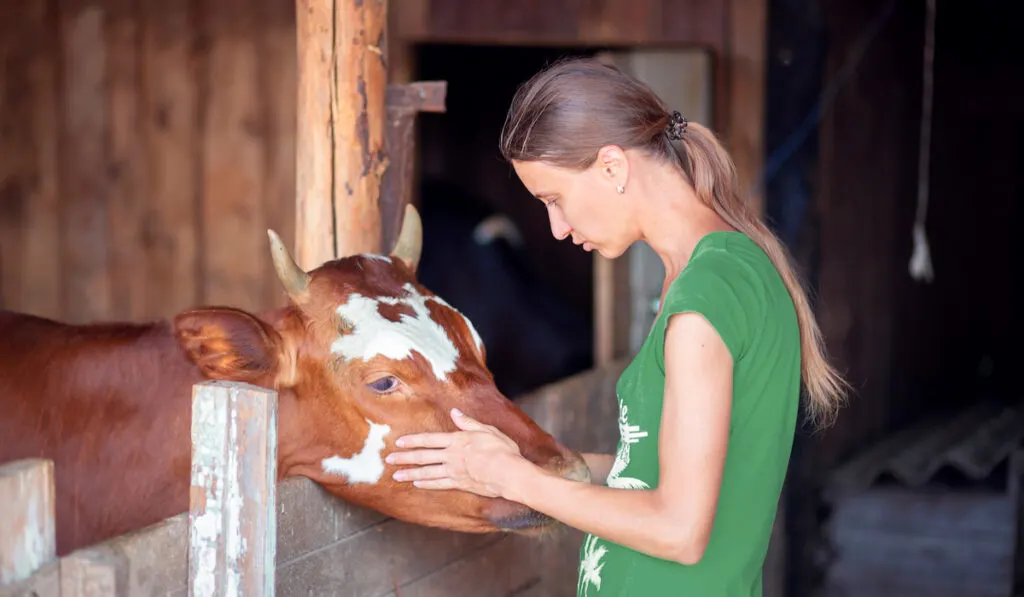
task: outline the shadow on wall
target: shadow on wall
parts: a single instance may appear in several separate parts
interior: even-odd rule
[[[509,217],[488,207],[486,202],[451,183],[439,180],[427,180],[421,187],[421,214],[424,230],[424,243],[418,278],[427,287],[470,318],[484,342],[488,365],[500,390],[510,398],[589,368],[592,363],[592,337],[589,319],[541,280],[527,258],[523,236]]]

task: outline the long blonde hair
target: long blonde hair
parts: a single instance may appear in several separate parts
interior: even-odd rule
[[[592,58],[575,58],[557,62],[537,74],[519,88],[513,100],[501,135],[500,146],[503,157],[510,161],[540,161],[565,168],[586,169],[594,162],[601,147],[611,144],[627,149],[638,148],[676,164],[701,201],[737,230],[745,234],[763,249],[780,274],[795,305],[801,340],[801,373],[807,397],[806,406],[808,417],[816,425],[830,425],[844,400],[849,386],[827,359],[822,335],[806,293],[784,245],[742,199],[735,165],[728,153],[710,130],[697,123],[689,122],[680,140],[673,140],[666,134],[671,116],[663,101],[645,84],[614,66]]]

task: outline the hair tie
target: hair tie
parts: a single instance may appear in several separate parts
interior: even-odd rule
[[[687,129],[688,121],[679,111],[673,111],[670,115],[668,124],[666,129],[666,133],[671,140],[681,140]]]

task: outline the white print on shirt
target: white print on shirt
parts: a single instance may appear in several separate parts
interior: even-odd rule
[[[628,407],[619,399],[620,412],[619,421],[620,440],[615,460],[608,476],[607,483],[608,487],[631,489],[647,489],[649,484],[639,479],[620,476],[629,464],[631,445],[648,436],[648,432],[641,430],[639,426],[628,424]],[[583,555],[579,565],[577,597],[588,597],[591,585],[600,592],[601,580],[601,572],[604,565],[603,560],[607,552],[607,548],[598,544],[600,540],[593,535],[588,535],[583,546]]]
[[[620,400],[620,411],[619,422],[620,440],[615,460],[607,478],[608,487],[631,489],[645,489],[649,487],[647,483],[639,479],[620,476],[630,463],[630,449],[631,445],[639,442],[639,440],[648,436],[648,432],[641,430],[639,426],[629,424],[628,417],[628,407]]]
[[[581,559],[578,578],[577,597],[588,597],[591,584],[600,592],[601,580],[601,571],[604,565],[602,561],[607,552],[607,547],[598,546],[599,539],[593,535],[588,535],[584,543],[584,554]]]

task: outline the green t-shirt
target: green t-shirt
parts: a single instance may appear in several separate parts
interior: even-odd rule
[[[700,312],[715,328],[734,357],[733,401],[727,455],[714,526],[703,559],[692,566],[652,557],[589,534],[581,547],[577,597],[759,597],[762,593],[762,568],[792,447],[800,393],[800,340],[795,308],[785,285],[767,255],[746,235],[736,232],[712,232],[699,240],[687,265],[671,284],[647,339],[617,382],[620,438],[614,464],[606,484],[611,487],[639,490],[656,488],[659,478],[658,443],[665,383],[664,338],[669,316],[684,312]]]

